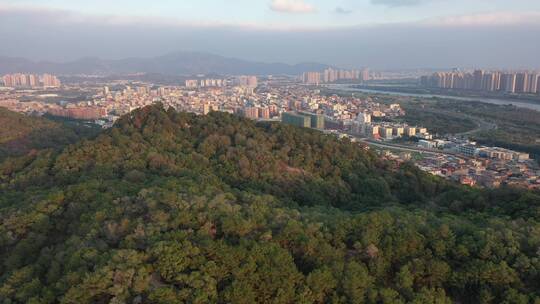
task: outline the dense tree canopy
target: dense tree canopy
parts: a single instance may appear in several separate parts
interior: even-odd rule
[[[83,140],[59,152],[45,150],[3,162],[0,166],[0,298],[3,303],[454,303],[540,303],[540,197],[537,193],[505,188],[493,191],[461,187],[423,173],[410,164],[399,166],[379,159],[364,147],[314,131],[276,124],[259,124],[224,113],[213,113],[203,116],[166,110],[157,105],[137,110],[119,120],[114,127],[91,140]]]
[[[10,111],[0,106],[0,162],[8,157],[19,156],[23,155],[35,150],[48,149],[60,149],[70,144],[77,142],[80,138],[92,137],[98,134],[100,128],[95,125],[49,116],[45,117],[38,117],[28,116]]]

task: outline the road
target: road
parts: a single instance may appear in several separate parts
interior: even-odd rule
[[[466,137],[482,131],[496,130],[499,127],[494,123],[489,122],[478,117],[463,113],[442,110],[428,109],[423,108],[422,111],[435,114],[442,114],[451,117],[462,119],[468,119],[474,122],[477,126],[477,128],[468,131],[455,134],[456,137]]]
[[[472,116],[464,114],[463,113],[464,116],[472,120],[476,123],[478,127],[476,129],[456,134],[456,136],[461,137],[467,137],[482,131],[486,131],[495,130],[498,128],[497,124],[486,121],[477,117]]]
[[[424,153],[424,154],[441,155],[456,156],[462,158],[467,158],[462,155],[457,153],[451,152],[432,149],[421,148],[419,147],[409,146],[391,143],[388,143],[366,138],[357,137],[351,134],[346,134],[354,137],[359,141],[371,146],[375,146],[380,148],[384,148],[397,150],[409,152]]]
[[[540,111],[540,104],[535,102],[531,102],[519,101],[508,99],[500,99],[484,97],[466,97],[446,95],[428,94],[419,94],[399,92],[381,90],[371,89],[366,89],[354,88],[349,84],[331,84],[323,86],[330,89],[351,92],[358,92],[390,95],[412,97],[416,97],[427,98],[428,101],[431,98],[438,98],[451,99],[461,101],[465,101],[480,102],[498,105],[512,105],[521,108],[525,108],[533,110]]]

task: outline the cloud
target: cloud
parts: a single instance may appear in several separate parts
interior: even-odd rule
[[[307,31],[322,30],[323,26],[302,26],[277,23],[233,22],[226,22],[210,20],[209,21],[201,20],[196,21],[167,17],[119,15],[105,14],[101,15],[89,14],[74,11],[35,6],[7,5],[0,3],[0,29],[5,24],[9,26],[8,20],[16,19],[23,20],[31,20],[37,22],[42,20],[49,24],[65,25],[67,26],[81,24],[105,25],[110,26],[143,26],[157,29],[170,28],[185,28],[200,29],[204,28],[213,29],[221,28],[238,30],[243,31]]]
[[[377,5],[381,5],[391,7],[408,6],[412,6],[421,4],[425,2],[425,0],[371,0],[371,4]]]
[[[490,13],[457,16],[434,19],[430,19],[424,22],[428,24],[447,26],[483,26],[520,25],[533,24],[540,25],[540,12],[494,12]]]
[[[349,10],[342,7],[337,7],[334,9],[334,13],[339,14],[349,14],[353,12],[352,10]]]
[[[312,5],[304,2],[304,0],[272,0],[270,6],[271,10],[279,12],[290,13],[311,13],[316,12],[316,8]]]
[[[310,25],[307,29],[301,26],[258,23],[258,27],[247,24],[228,24],[197,22],[171,18],[88,15],[67,11],[19,8],[9,9],[0,4],[0,56],[25,57],[36,60],[49,60],[63,62],[88,56],[106,58],[151,57],[180,50],[201,51],[256,61],[296,63],[309,61],[326,63],[336,66],[351,68],[367,66],[377,69],[472,67],[526,69],[540,68],[540,39],[533,39],[540,36],[540,11],[520,12],[504,12],[423,20],[425,21],[334,27]]]

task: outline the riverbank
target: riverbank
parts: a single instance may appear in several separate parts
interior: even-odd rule
[[[360,88],[356,86],[337,84],[324,85],[330,89],[351,92],[358,92],[376,94],[384,94],[398,96],[443,99],[449,99],[463,101],[480,102],[504,106],[505,105],[512,105],[521,108],[532,109],[530,110],[540,111],[540,103],[531,101],[527,101],[508,99],[502,99],[482,97],[467,97],[447,95],[431,94],[425,93],[427,94],[400,92],[396,90],[388,91],[390,90],[377,89],[376,87],[364,88]]]
[[[379,90],[402,93],[419,94],[438,95],[459,97],[468,98],[483,98],[514,101],[517,102],[523,102],[536,104],[540,104],[540,95],[535,94],[513,93],[509,93],[496,91],[492,92],[484,91],[466,90],[452,89],[436,88],[420,87],[413,85],[400,85],[378,84],[371,84],[367,85],[363,84],[357,84],[353,86],[362,89],[368,89]]]

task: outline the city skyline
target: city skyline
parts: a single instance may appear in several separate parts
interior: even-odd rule
[[[430,76],[422,76],[420,79],[420,85],[427,87],[434,87],[448,89],[459,89],[494,92],[499,91],[510,93],[525,93],[540,94],[540,75],[535,72],[523,72],[519,73],[504,71],[492,71],[476,70],[473,72],[467,72],[465,73],[457,71],[449,72],[437,72]]]
[[[331,3],[319,0],[201,1],[196,2],[160,1],[159,5],[148,8],[139,1],[94,2],[90,5],[79,1],[52,1],[25,0],[21,1],[3,1],[0,5],[0,37],[4,43],[0,47],[0,56],[23,57],[36,60],[68,61],[88,56],[112,59],[131,57],[151,57],[177,51],[198,51],[255,61],[294,63],[313,61],[344,68],[368,66],[379,69],[470,67],[487,68],[540,68],[540,41],[532,38],[540,36],[540,2],[528,0],[508,1],[477,1],[460,5],[464,1],[426,0],[376,0],[354,1],[344,0]]]

